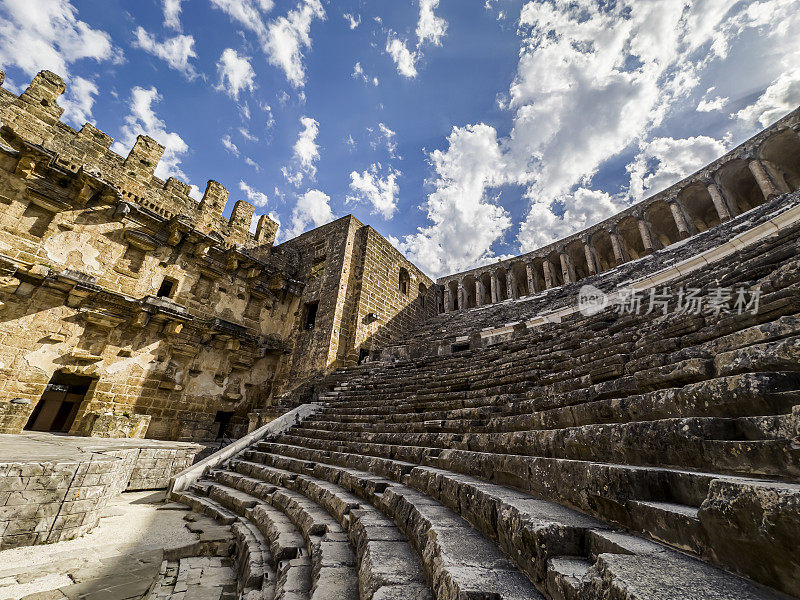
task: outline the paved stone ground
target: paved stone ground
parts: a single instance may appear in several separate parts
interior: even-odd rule
[[[47,545],[15,548],[0,552],[0,600],[62,600],[66,599],[107,600],[140,599],[154,583],[164,562],[164,553],[191,546],[204,539],[197,522],[188,523],[194,531],[187,529],[186,510],[176,510],[176,505],[163,505],[164,492],[128,492],[120,495],[110,502],[97,529],[81,538]],[[186,577],[198,578],[189,567],[200,570],[199,580],[213,581],[220,585],[216,598],[221,597],[223,584],[235,577],[219,558],[199,558],[186,560]],[[203,569],[207,560],[216,561],[213,568]]]

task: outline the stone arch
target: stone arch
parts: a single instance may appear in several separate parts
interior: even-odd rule
[[[498,302],[509,299],[509,290],[507,289],[506,276],[506,266],[501,266],[496,268],[494,272],[496,277],[497,283],[497,294]]]
[[[738,215],[766,202],[766,200],[746,161],[741,159],[736,159],[724,165],[717,173],[717,180],[725,196],[735,209]]]
[[[645,209],[644,218],[650,229],[654,249],[661,247],[665,247],[677,242],[681,239],[676,223],[668,204],[664,200],[659,200],[652,203]]]
[[[619,221],[617,225],[617,231],[623,246],[623,251],[627,254],[627,258],[634,260],[643,257],[646,253],[639,229],[637,219],[633,216],[627,216]]]
[[[551,269],[552,285],[554,287],[558,287],[564,285],[563,274],[561,264],[560,254],[557,250],[553,250],[546,258],[550,263],[552,267]]]
[[[399,270],[398,281],[398,289],[400,293],[404,295],[408,295],[410,291],[410,276],[408,270],[401,266]]]
[[[800,135],[789,128],[769,137],[761,146],[759,150],[759,157],[763,162],[767,171],[780,191],[784,193],[793,192],[800,188]]]
[[[530,295],[527,276],[527,270],[525,264],[519,260],[511,264],[511,268],[513,272],[513,277],[516,290],[514,296],[518,298],[524,296]]]
[[[450,296],[450,299],[452,310],[458,310],[461,308],[459,304],[458,283],[456,280],[452,280],[446,283]]]
[[[577,239],[572,241],[566,246],[565,251],[567,253],[571,260],[577,282],[589,276],[590,276],[589,265],[587,261],[583,240]]]
[[[616,260],[613,249],[610,233],[605,229],[601,228],[593,234],[590,239],[590,243],[593,248],[598,272],[603,272],[616,267]]]
[[[465,299],[464,308],[473,308],[477,306],[476,299],[476,278],[472,275],[468,275],[462,279],[461,285],[463,286]]]
[[[678,201],[684,209],[691,228],[692,224],[696,230],[700,232],[705,231],[721,223],[720,218],[706,185],[699,182],[695,182],[687,186],[680,191],[677,197]]]
[[[492,304],[491,293],[491,272],[485,271],[478,276],[479,283],[483,285],[483,300],[482,304]]]
[[[543,265],[543,259],[540,257],[536,257],[531,260],[531,265],[533,276],[534,290],[529,291],[532,295],[536,289],[540,291],[545,289],[545,283]]]

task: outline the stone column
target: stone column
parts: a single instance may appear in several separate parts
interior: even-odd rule
[[[772,180],[761,161],[757,159],[754,159],[750,161],[748,165],[751,172],[755,178],[766,200],[770,200],[781,193]]]
[[[712,182],[706,186],[710,195],[721,222],[729,220],[732,216],[725,198],[722,191],[716,183]]]
[[[624,255],[622,249],[622,244],[619,235],[616,231],[610,231],[609,235],[611,242],[615,260],[616,265],[614,266],[619,266],[625,262]]]
[[[476,300],[476,306],[481,307],[484,303],[485,293],[484,286],[482,280],[477,276],[475,280]]]
[[[545,282],[545,289],[550,289],[554,287],[555,279],[552,272],[553,266],[549,259],[543,259],[543,270]]]
[[[590,275],[594,275],[598,272],[598,268],[597,264],[595,260],[594,252],[588,239],[583,240],[584,245],[585,259],[586,257],[588,271]]]
[[[687,223],[681,207],[677,201],[668,202],[669,207],[676,225],[681,239],[687,239],[690,235]]]
[[[574,267],[571,260],[570,256],[564,251],[560,251],[560,259],[562,271],[564,284],[576,282],[576,277]]]
[[[491,273],[491,283],[490,287],[491,297],[491,303],[497,303],[499,299],[499,285],[496,271],[493,270]]]
[[[506,272],[506,284],[508,296],[509,298],[518,299],[518,293],[516,287],[516,278],[512,267],[510,265]]]
[[[532,262],[526,262],[526,274],[527,278],[529,295],[533,295],[539,291],[536,279],[534,268]]]
[[[444,310],[446,313],[453,311],[452,300],[452,296],[451,291],[449,285],[446,284],[444,290]]]
[[[467,297],[466,290],[463,284],[463,280],[460,280],[458,287],[458,307],[460,310],[467,308]]]
[[[643,218],[637,218],[637,222],[638,226],[644,249],[644,255],[649,254],[653,252],[653,244],[649,228],[646,222]]]

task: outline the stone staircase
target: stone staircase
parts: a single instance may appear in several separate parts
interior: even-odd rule
[[[243,598],[475,599],[761,599],[800,596],[800,228],[794,225],[669,284],[701,289],[704,296],[718,286],[761,290],[757,314],[620,314],[610,309],[592,316],[580,315],[525,331],[502,343],[441,356],[366,364],[334,374],[317,400],[325,406],[305,420],[250,445],[174,497],[234,528],[237,541],[237,566]]]

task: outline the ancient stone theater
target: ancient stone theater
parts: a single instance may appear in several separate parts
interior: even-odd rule
[[[99,535],[122,491],[167,489],[167,500],[149,508],[161,520],[175,514],[186,538],[117,553],[116,562],[62,554],[24,576],[0,570],[0,598],[11,583],[28,600],[79,598],[258,600],[781,599],[800,594],[800,108],[684,180],[600,223],[533,252],[432,281],[374,229],[349,216],[276,245],[277,223],[263,215],[252,232],[253,206],[241,200],[231,206],[224,184],[211,180],[197,202],[184,182],[153,176],[165,148],[141,135],[126,157],[109,150],[113,139],[89,123],[77,131],[61,122],[62,78],[43,70],[20,96],[0,88],[0,515],[0,544],[10,553],[45,543],[81,544]],[[28,589],[44,573],[59,584]]]

